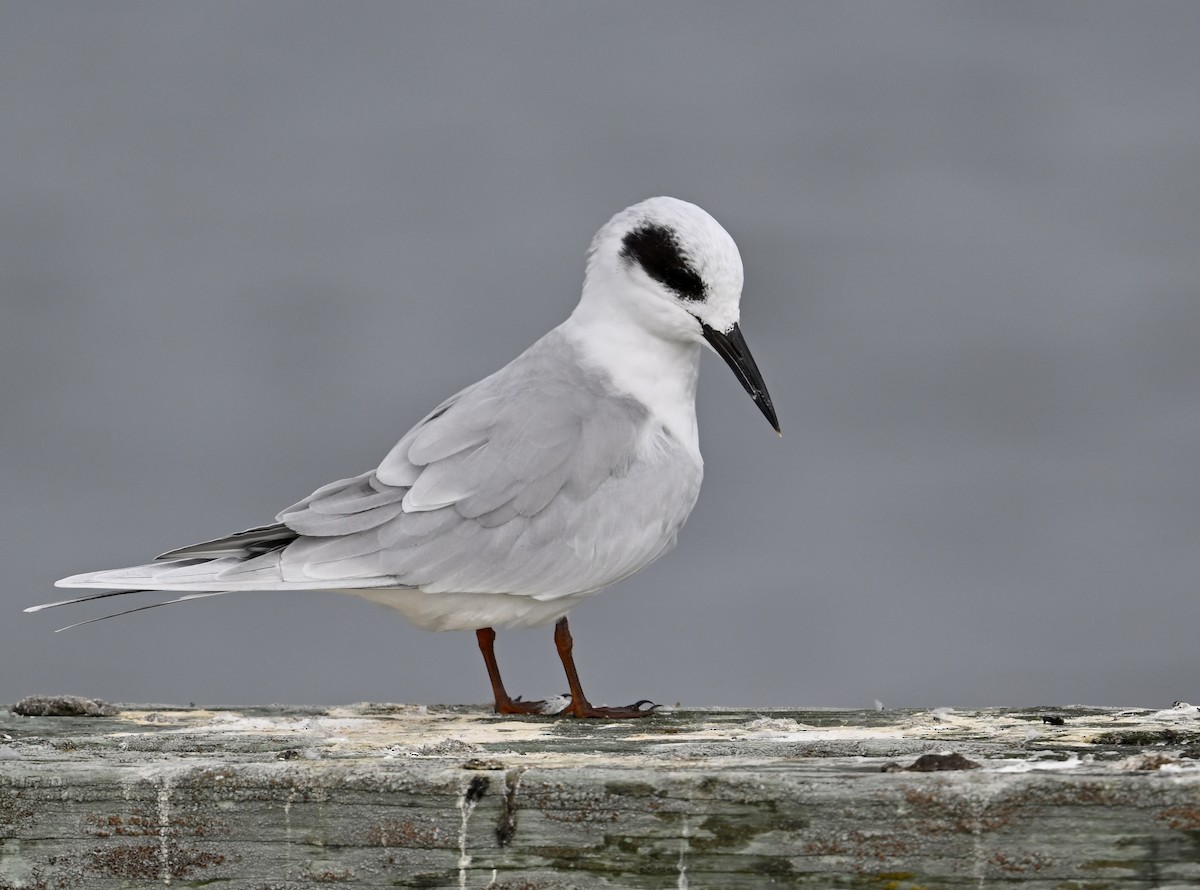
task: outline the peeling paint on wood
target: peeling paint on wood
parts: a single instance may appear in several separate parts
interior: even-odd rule
[[[497,717],[473,708],[360,705],[346,708],[119,708],[110,716],[26,717],[0,709],[0,888],[83,890],[164,885],[293,890],[317,885],[502,890],[641,888],[857,887],[878,890],[999,887],[1090,890],[1200,886],[1200,712],[1188,705],[1162,711],[1092,708],[905,711],[666,711],[644,720],[616,723]]]

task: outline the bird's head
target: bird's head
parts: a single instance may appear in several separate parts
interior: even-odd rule
[[[738,248],[730,235],[712,216],[696,205],[672,197],[654,197],[620,211],[598,231],[589,248],[583,298],[598,303],[601,311],[624,312],[648,330],[666,339],[706,344],[723,357],[777,432],[779,427],[766,386],[739,328],[743,268]]]

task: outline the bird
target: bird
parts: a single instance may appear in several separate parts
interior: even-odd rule
[[[374,469],[324,485],[267,524],[164,553],[146,564],[72,575],[56,582],[57,587],[101,589],[99,593],[28,607],[27,612],[151,590],[178,596],[67,627],[170,604],[250,590],[328,590],[355,595],[392,608],[424,630],[475,630],[498,714],[614,719],[645,717],[657,707],[646,699],[620,707],[593,706],[583,692],[575,665],[568,613],[587,598],[641,570],[671,549],[697,500],[703,473],[695,405],[700,355],[708,347],[723,359],[776,432],[780,429],[771,396],[739,326],[744,267],[735,241],[717,221],[695,203],[655,196],[621,210],[599,229],[587,250],[581,299],[569,316],[507,365],[442,402],[405,434]],[[550,626],[570,695],[542,702],[508,695],[494,651],[495,627]]]

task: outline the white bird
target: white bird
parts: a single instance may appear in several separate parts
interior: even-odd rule
[[[547,704],[510,698],[503,685],[494,655],[495,626],[528,627],[556,623],[555,641],[571,690],[564,717],[644,717],[649,701],[616,708],[592,706],[585,698],[575,669],[567,613],[587,597],[641,570],[672,547],[699,494],[703,466],[698,444],[695,399],[701,349],[706,343],[726,361],[776,431],[780,430],[766,386],[738,326],[743,269],[736,243],[717,221],[697,205],[657,196],[617,213],[591,241],[580,302],[570,316],[508,365],[446,400],[398,441],[374,470],[329,484],[278,514],[274,523],[165,553],[149,564],[64,577],[56,587],[106,589],[102,593],[31,607],[27,612],[133,592],[172,591],[182,596],[116,614],[246,590],[325,589],[348,593],[391,607],[425,630],[475,630],[500,714],[544,713]]]

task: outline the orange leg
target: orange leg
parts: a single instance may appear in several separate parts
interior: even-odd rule
[[[495,700],[494,709],[497,714],[511,714],[538,715],[543,714],[544,702],[538,701],[529,702],[510,698],[504,687],[494,653],[495,630],[489,626],[476,630],[477,640],[487,669]]]
[[[644,717],[652,713],[656,706],[647,700],[641,700],[631,705],[620,707],[596,707],[591,705],[584,695],[573,658],[573,642],[566,616],[556,623],[554,638],[557,650],[565,671],[570,688],[571,702],[559,715],[586,718],[628,719]]]

